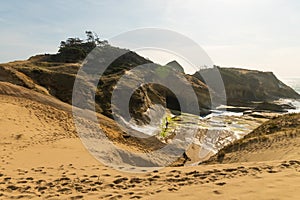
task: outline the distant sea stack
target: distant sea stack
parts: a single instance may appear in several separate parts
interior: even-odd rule
[[[174,70],[181,73],[184,73],[184,68],[175,60],[173,61],[172,61],[166,64],[166,66],[169,66],[170,67]]]

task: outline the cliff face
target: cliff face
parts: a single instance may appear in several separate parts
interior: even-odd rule
[[[0,81],[4,81],[32,89],[45,94],[51,95],[65,102],[72,103],[72,94],[74,82],[78,71],[82,64],[80,63],[58,63],[45,61],[48,55],[42,55],[40,56],[35,56],[26,61],[19,61],[0,65]],[[228,103],[229,105],[242,106],[251,106],[254,101],[270,101],[281,98],[300,98],[299,94],[281,82],[270,72],[263,72],[231,68],[216,68],[201,70],[201,74],[208,75],[215,70],[219,70],[225,85]],[[109,117],[112,117],[111,104],[111,97],[116,85],[122,76],[135,67],[145,64],[151,64],[152,62],[131,51],[108,46],[106,50],[111,54],[118,53],[122,53],[123,55],[111,63],[102,76],[99,81],[98,88],[95,98],[97,111]],[[130,100],[130,114],[138,120],[144,123],[150,122],[148,117],[144,114],[151,105],[156,104],[161,104],[172,110],[181,110],[177,96],[167,88],[155,83],[142,85],[134,92]],[[199,72],[193,75],[184,74],[182,67],[177,65],[178,63],[174,61],[165,66],[157,66],[166,70],[173,70],[182,75],[180,80],[187,81],[192,87],[198,99],[198,104],[200,108],[200,113],[193,113],[203,115],[208,114],[211,106],[211,96],[218,98],[218,91],[213,91],[209,95],[209,89]],[[142,81],[139,76],[133,76],[121,89],[127,90],[134,88],[134,82]],[[180,98],[184,99],[186,106],[191,102],[192,96],[182,93]],[[141,76],[146,73],[149,75],[161,74],[163,72],[158,72],[154,70],[146,72],[141,72]],[[88,94],[88,91],[82,90],[82,96]],[[82,84],[89,84],[85,82]]]
[[[270,101],[277,100],[281,98],[286,98],[299,99],[300,95],[298,94],[291,88],[276,78],[276,76],[271,72],[264,72],[252,70],[233,68],[220,68],[216,68],[219,70],[225,86],[228,105],[243,106],[249,106],[249,103],[256,101]],[[206,69],[202,71],[201,70],[201,74],[209,75],[214,69]],[[204,81],[200,73],[196,73],[193,75],[199,79],[199,80]]]
[[[45,62],[47,55],[43,56],[35,56],[26,61],[19,61],[0,65],[0,80],[23,86],[31,89],[36,88],[42,88],[35,90],[45,93],[47,93],[67,103],[72,103],[72,92],[77,73],[82,64],[78,63],[65,63]],[[95,98],[97,111],[109,117],[112,117],[111,104],[111,98],[113,90],[121,77],[126,73],[137,66],[152,63],[152,62],[130,51],[113,47],[108,47],[111,55],[115,52],[124,54],[109,65],[99,80],[98,87]],[[150,120],[143,114],[152,104],[161,104],[173,110],[179,110],[181,109],[176,96],[169,89],[158,84],[146,84],[140,86],[133,94],[130,100],[130,114],[138,120],[146,124]],[[199,98],[199,107],[206,112],[210,105],[210,98],[207,86],[197,79],[191,76],[182,74],[191,84]],[[135,76],[123,86],[124,90],[135,87],[133,83],[138,81],[142,81],[139,76]],[[183,97],[188,105],[190,97],[186,95]],[[154,70],[145,73],[154,75],[158,72]],[[88,91],[82,90],[82,96],[87,95]],[[170,68],[170,66],[159,66],[163,68]],[[86,81],[82,84],[88,84]]]

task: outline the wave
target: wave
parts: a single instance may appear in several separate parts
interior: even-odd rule
[[[211,110],[211,113],[203,117],[202,118],[202,119],[206,119],[214,117],[223,116],[237,116],[235,117],[243,116],[243,112],[233,112],[229,111],[217,110]]]

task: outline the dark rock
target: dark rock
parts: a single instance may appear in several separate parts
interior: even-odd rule
[[[170,67],[174,70],[181,73],[184,73],[184,68],[175,60],[173,61],[172,61],[166,64],[166,66],[169,66]]]

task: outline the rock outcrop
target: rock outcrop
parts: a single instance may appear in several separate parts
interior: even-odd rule
[[[215,67],[215,69],[206,69],[200,72],[204,74],[212,73],[212,71],[218,69],[222,77],[226,91],[227,98],[229,104],[240,104],[244,102],[247,103],[253,101],[268,101],[275,100],[281,98],[288,98],[299,99],[300,95],[298,94],[291,88],[279,80],[277,78],[272,72],[264,72],[260,71],[243,69],[235,68],[225,68]],[[193,75],[203,81],[204,81],[199,73]]]
[[[196,77],[203,82],[205,82],[203,76],[209,76],[217,70],[220,72],[225,87],[227,100],[227,105],[231,106],[242,107],[249,107],[255,110],[266,111],[283,112],[286,108],[292,109],[292,105],[281,105],[272,102],[276,100],[283,98],[284,99],[300,99],[300,95],[291,88],[279,80],[277,78],[272,72],[264,72],[260,71],[243,69],[235,68],[221,68],[216,66],[212,69],[204,69],[196,73],[192,76]]]
[[[96,111],[112,118],[111,101],[111,96],[120,78],[138,66],[149,64],[156,66],[161,70],[152,70],[145,72],[140,72],[140,75],[132,76],[130,80],[126,84],[122,86],[124,90],[132,88],[131,83],[142,81],[140,77],[146,73],[154,76],[156,74],[164,75],[165,71],[173,70],[180,75],[182,81],[187,81],[192,87],[195,92],[200,110],[200,113],[193,113],[199,115],[205,115],[209,113],[211,108],[211,97],[218,99],[219,92],[212,90],[206,84],[202,76],[210,75],[214,70],[218,70],[222,77],[225,86],[228,105],[237,106],[246,106],[258,110],[283,111],[287,106],[279,107],[269,102],[282,98],[290,98],[299,99],[300,97],[295,91],[277,79],[273,73],[269,72],[264,72],[242,69],[216,67],[212,69],[205,69],[193,75],[184,74],[183,67],[179,65],[175,60],[164,66],[157,65],[151,61],[142,57],[131,51],[110,46],[104,46],[100,51],[104,52],[108,55],[122,55],[111,62],[99,80],[95,96],[96,106]],[[61,100],[70,104],[72,103],[72,94],[74,82],[78,71],[83,63],[61,63],[45,61],[50,55],[39,55],[32,57],[26,61],[18,61],[0,65],[0,80],[23,86],[37,91],[42,93],[51,95]],[[154,83],[144,84],[137,88],[130,99],[130,113],[134,118],[143,123],[149,122],[149,118],[144,113],[154,104],[161,104],[172,110],[181,111],[181,106],[178,101],[178,97],[184,99],[186,106],[191,102],[191,96],[182,93],[182,96],[176,96],[174,92],[163,86]],[[82,90],[82,96],[87,95],[88,91]],[[91,67],[89,70],[96,70]],[[107,58],[101,57],[102,60]],[[87,84],[83,80],[83,84]]]
[[[173,61],[172,61],[166,64],[168,66],[172,68],[176,71],[182,73],[184,73],[184,68],[175,60]]]

